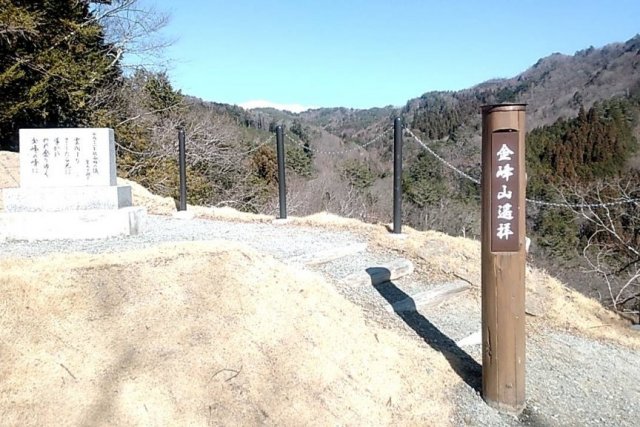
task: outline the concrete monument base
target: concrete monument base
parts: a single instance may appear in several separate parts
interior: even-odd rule
[[[146,208],[140,207],[128,207],[119,209],[109,209],[51,212],[12,212],[0,214],[0,240],[28,240],[81,239],[96,239],[119,236],[126,236],[139,234],[143,229],[146,216]]]
[[[118,209],[132,206],[131,186],[87,186],[85,187],[53,187],[31,188],[8,188],[3,190],[4,200],[4,207],[6,212],[40,212],[44,211],[53,212],[62,211]]]

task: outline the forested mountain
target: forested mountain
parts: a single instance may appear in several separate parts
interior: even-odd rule
[[[458,133],[475,133],[480,124],[479,111],[482,105],[510,102],[527,103],[527,120],[529,129],[553,123],[558,119],[575,117],[580,107],[588,109],[596,102],[616,97],[626,97],[640,85],[640,34],[624,43],[614,43],[598,49],[590,47],[571,56],[557,53],[541,59],[525,72],[511,78],[495,79],[461,91],[433,91],[408,101],[404,107],[388,107],[359,110],[344,108],[325,108],[309,110],[299,114],[287,114],[324,129],[340,137],[350,137],[366,128],[391,119],[395,114],[401,114],[410,128],[422,131],[425,136],[431,139],[442,139]]]
[[[595,104],[614,99],[622,100],[617,104],[625,103],[624,112],[630,120],[637,115],[637,102],[633,101],[640,92],[640,34],[624,43],[614,43],[598,49],[590,47],[573,55],[553,54],[536,62],[531,68],[514,77],[489,81],[461,91],[441,91],[429,92],[407,102],[405,106],[395,108],[390,106],[365,110],[357,110],[345,108],[328,108],[314,109],[298,114],[260,110],[253,111],[264,120],[281,123],[290,123],[297,119],[312,128],[322,129],[346,141],[367,142],[389,126],[395,116],[403,117],[405,125],[427,140],[434,140],[443,145],[444,156],[455,165],[469,169],[477,166],[479,162],[480,126],[480,106],[487,104],[514,102],[527,104],[527,129],[531,130],[554,123],[558,120],[570,120],[578,116],[580,110],[588,111]],[[629,130],[636,138],[640,133],[636,120]],[[448,144],[454,144],[457,150],[446,150]]]
[[[463,91],[453,92],[431,92],[408,102],[402,112],[411,120],[412,126],[430,134],[435,138],[445,137],[461,127],[476,127],[479,123],[478,113],[480,105],[512,102],[527,103],[527,120],[529,129],[552,123],[561,117],[568,118],[575,116],[580,107],[589,109],[595,102],[617,97],[624,97],[640,86],[640,34],[626,42],[611,44],[599,49],[591,47],[578,52],[573,56],[554,54],[539,60],[531,68],[512,78],[493,80]]]

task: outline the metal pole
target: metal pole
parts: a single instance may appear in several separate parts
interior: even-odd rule
[[[402,225],[402,150],[403,146],[402,133],[402,119],[398,117],[394,120],[394,164],[393,197],[393,233],[400,234]]]
[[[482,312],[482,395],[487,404],[503,412],[517,415],[524,409],[525,401],[525,244],[525,193],[526,189],[525,158],[525,104],[502,104],[482,107],[482,238],[481,242]]]
[[[180,194],[179,211],[186,211],[187,199],[186,172],[186,161],[185,138],[185,134],[184,129],[180,129],[178,137],[179,137],[179,164],[180,186],[179,190]]]
[[[279,196],[279,201],[280,219],[287,219],[286,204],[286,196],[285,173],[285,163],[284,142],[282,126],[278,125],[276,129],[277,141],[277,152],[278,174]]]

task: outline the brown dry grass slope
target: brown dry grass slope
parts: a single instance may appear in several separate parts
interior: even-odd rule
[[[203,425],[209,423],[220,425],[272,424],[285,425],[389,424],[438,424],[447,419],[450,409],[445,390],[460,381],[441,354],[366,324],[362,312],[337,294],[316,274],[291,268],[241,246],[222,241],[201,244],[173,245],[139,252],[104,256],[76,255],[0,262],[2,289],[0,343],[0,418],[5,425]]]

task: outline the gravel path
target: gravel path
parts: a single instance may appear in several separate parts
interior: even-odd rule
[[[518,425],[541,426],[638,426],[640,395],[640,356],[630,350],[551,330],[530,336],[527,343],[527,409],[519,419],[500,414],[486,406],[479,395],[481,346],[473,345],[460,349],[455,342],[480,330],[480,303],[472,298],[457,298],[439,306],[401,317],[385,308],[389,302],[438,285],[415,275],[378,286],[349,286],[340,283],[340,279],[352,273],[395,260],[396,254],[369,250],[312,268],[324,274],[343,296],[361,307],[367,314],[367,319],[407,337],[425,348],[429,346],[443,353],[464,381],[450,394],[458,409],[451,420],[454,425],[487,426],[513,426]],[[5,242],[0,244],[0,258],[16,257],[35,257],[53,253],[87,252],[92,253],[105,253],[137,250],[165,242],[200,241],[219,239],[238,241],[288,263],[303,255],[366,242],[365,238],[349,232],[330,232],[324,229],[268,223],[235,223],[197,219],[186,220],[149,215],[144,233],[137,236],[99,240],[80,240],[29,242]]]

